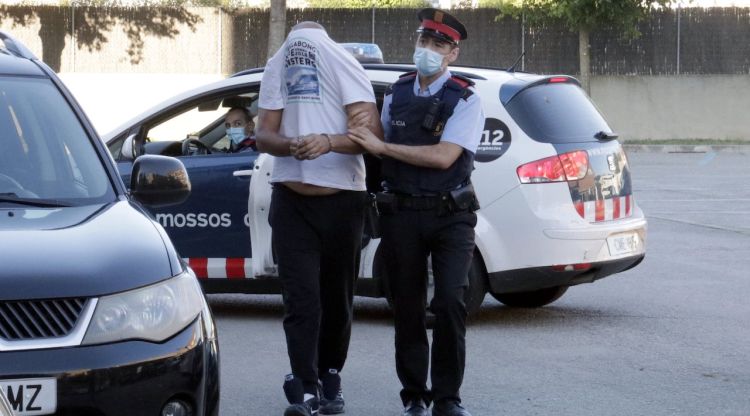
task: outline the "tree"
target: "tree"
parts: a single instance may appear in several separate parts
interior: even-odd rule
[[[269,23],[269,34],[267,55],[269,58],[280,48],[284,41],[286,29],[286,0],[271,0],[270,16]]]
[[[90,51],[100,50],[107,41],[106,34],[111,31],[116,23],[121,23],[130,43],[127,52],[133,65],[139,63],[143,58],[143,36],[148,35],[173,38],[180,34],[177,24],[186,24],[191,30],[195,31],[197,24],[201,22],[202,18],[189,12],[181,7],[145,7],[136,9],[119,7],[106,8],[85,6],[77,7],[39,6],[14,6],[0,5],[0,18],[8,18],[12,20],[13,27],[22,26],[39,21],[40,25],[39,35],[42,42],[42,59],[56,72],[60,72],[62,54],[67,37],[75,35],[78,49],[86,48]]]
[[[590,93],[590,45],[589,38],[592,30],[604,28],[617,31],[626,37],[634,37],[639,35],[637,23],[648,16],[653,7],[667,6],[676,0],[485,0],[481,6],[499,7],[501,13],[499,17],[509,15],[516,18],[523,16],[526,22],[531,25],[546,22],[561,22],[571,30],[579,33],[579,52],[580,80],[585,90]]]
[[[406,8],[414,8],[429,7],[430,3],[426,0],[309,0],[308,3],[309,7],[322,8]]]

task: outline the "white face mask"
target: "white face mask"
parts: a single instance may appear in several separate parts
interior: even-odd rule
[[[424,76],[431,76],[441,71],[444,55],[426,48],[420,47],[416,47],[413,57],[413,59],[419,73]]]

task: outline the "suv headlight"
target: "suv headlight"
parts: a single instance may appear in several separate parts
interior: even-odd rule
[[[100,298],[82,343],[83,345],[115,342],[128,339],[140,339],[158,342],[164,341],[184,328],[197,317],[203,307],[203,300],[200,286],[195,278],[187,272],[150,286]]]

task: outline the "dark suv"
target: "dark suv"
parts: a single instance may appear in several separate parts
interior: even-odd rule
[[[0,31],[0,170],[0,389],[16,415],[216,415],[219,407],[218,343],[212,316],[194,274],[181,260],[163,228],[143,208],[184,202],[191,190],[186,170],[179,160],[164,156],[144,156],[134,161],[130,192],[126,192],[112,159],[84,113],[53,71],[10,35]]]

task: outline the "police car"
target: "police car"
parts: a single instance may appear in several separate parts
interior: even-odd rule
[[[142,205],[160,206],[183,201],[191,189],[186,170],[178,160],[161,156],[143,156],[134,163],[129,195],[109,154],[88,119],[53,71],[10,35],[0,31],[0,229],[0,390],[4,407],[17,415],[218,415],[219,403],[218,343],[213,319],[193,271],[181,260],[162,226],[155,222]]]
[[[487,292],[508,306],[539,307],[557,300],[570,286],[590,282],[634,267],[644,259],[647,223],[633,196],[630,169],[625,153],[615,134],[574,78],[567,76],[546,76],[503,70],[455,66],[449,70],[473,81],[481,99],[486,118],[472,178],[481,205],[476,228],[476,254],[469,274],[470,286],[466,296],[468,313],[477,312]],[[263,69],[252,69],[214,83],[190,90],[158,105],[103,136],[127,184],[135,158],[141,154],[173,155],[183,161],[192,178],[193,192],[183,205],[154,210],[155,217],[167,230],[181,254],[197,274],[207,292],[271,293],[279,290],[267,216],[271,192],[270,181],[271,157],[254,152],[228,153],[229,143],[224,133],[223,114],[238,103],[257,111],[257,99]],[[356,293],[363,296],[388,297],[378,240],[365,233]],[[374,88],[379,107],[387,87],[414,66],[390,64],[363,64]],[[366,156],[368,190],[377,192],[380,181],[377,163]]]

